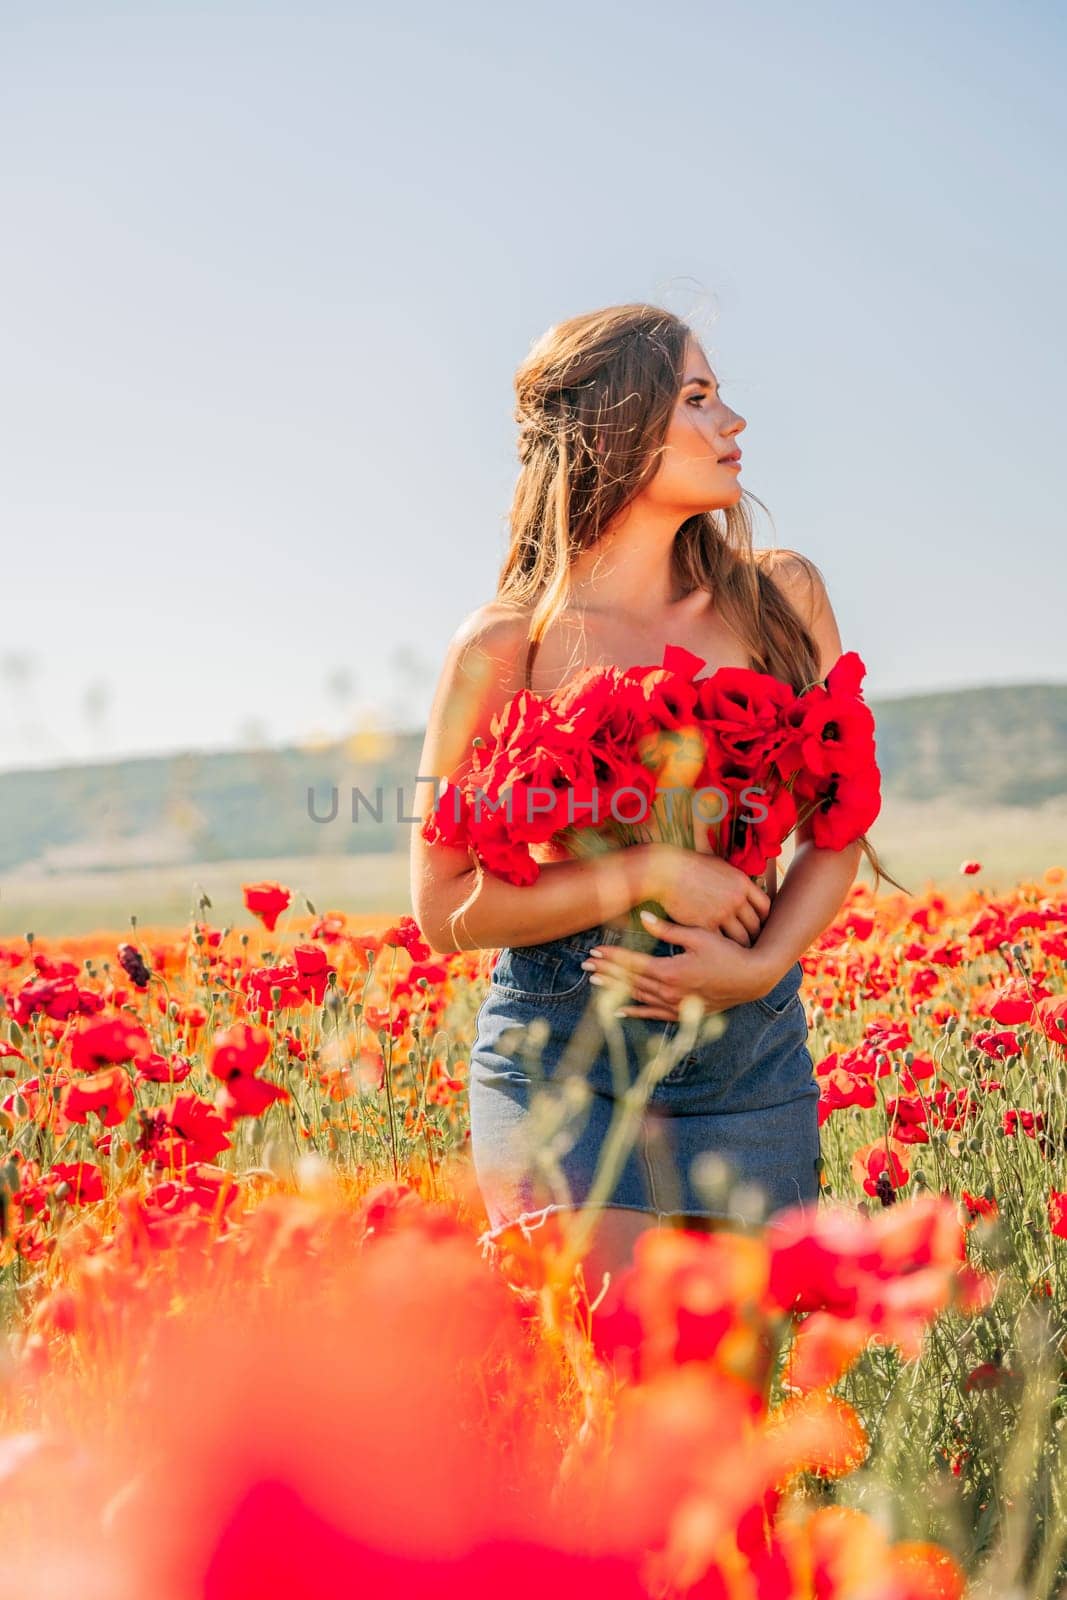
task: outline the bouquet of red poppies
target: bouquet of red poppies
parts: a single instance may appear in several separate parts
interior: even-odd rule
[[[492,743],[476,739],[471,770],[459,785],[447,781],[422,832],[427,841],[469,846],[486,869],[517,885],[533,882],[540,870],[530,848],[550,841],[579,856],[656,839],[712,851],[754,878],[762,875],[795,826],[810,818],[815,845],[839,849],[866,831],[880,810],[880,776],[876,762],[873,715],[860,694],[866,667],[854,650],[842,655],[825,679],[798,692],[774,675],[728,666],[699,678],[705,660],[680,646],[666,645],[660,666],[584,668],[548,696],[522,689],[491,722]]]

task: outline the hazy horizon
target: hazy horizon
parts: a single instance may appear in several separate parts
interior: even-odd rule
[[[334,735],[272,741],[262,745],[232,743],[217,745],[180,745],[155,749],[139,748],[131,751],[110,753],[104,756],[88,755],[65,762],[46,761],[21,763],[14,766],[0,766],[0,777],[22,772],[59,770],[68,767],[84,767],[133,761],[170,759],[184,755],[211,756],[234,754],[254,754],[259,750],[271,751],[284,748],[302,747],[379,738],[408,738],[424,734],[424,723],[409,727],[365,724],[361,727]],[[1067,688],[1067,680],[1031,680],[1027,679],[949,686],[938,686],[899,695],[865,696],[876,712],[879,706],[938,694],[972,693],[987,689],[1020,688],[1034,689]]]

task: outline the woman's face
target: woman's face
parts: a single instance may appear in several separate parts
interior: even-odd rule
[[[697,341],[688,339],[682,386],[671,418],[657,472],[645,492],[649,499],[660,504],[676,504],[686,515],[735,505],[741,496],[740,465],[723,458],[740,455],[739,436],[747,421],[721,398],[716,379]]]

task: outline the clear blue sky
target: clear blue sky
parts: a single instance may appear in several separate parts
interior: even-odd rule
[[[4,609],[0,646],[0,767],[338,733],[370,720],[421,723],[453,628],[494,592],[515,471],[512,372],[551,322],[600,305],[645,298],[692,317],[729,401],[747,417],[744,482],[774,513],[757,540],[807,551],[825,571],[845,645],[865,657],[870,696],[981,683],[1064,679],[1064,14],[1052,5],[937,4],[561,4],[356,5],[62,4],[0,4],[0,166],[2,195],[0,429]]]

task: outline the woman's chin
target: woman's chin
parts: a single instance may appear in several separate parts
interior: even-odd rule
[[[712,511],[726,509],[735,505],[740,501],[743,491],[743,486],[736,482],[733,488],[717,488],[713,495],[706,497],[698,507],[694,507],[692,514],[696,514],[700,511]]]

